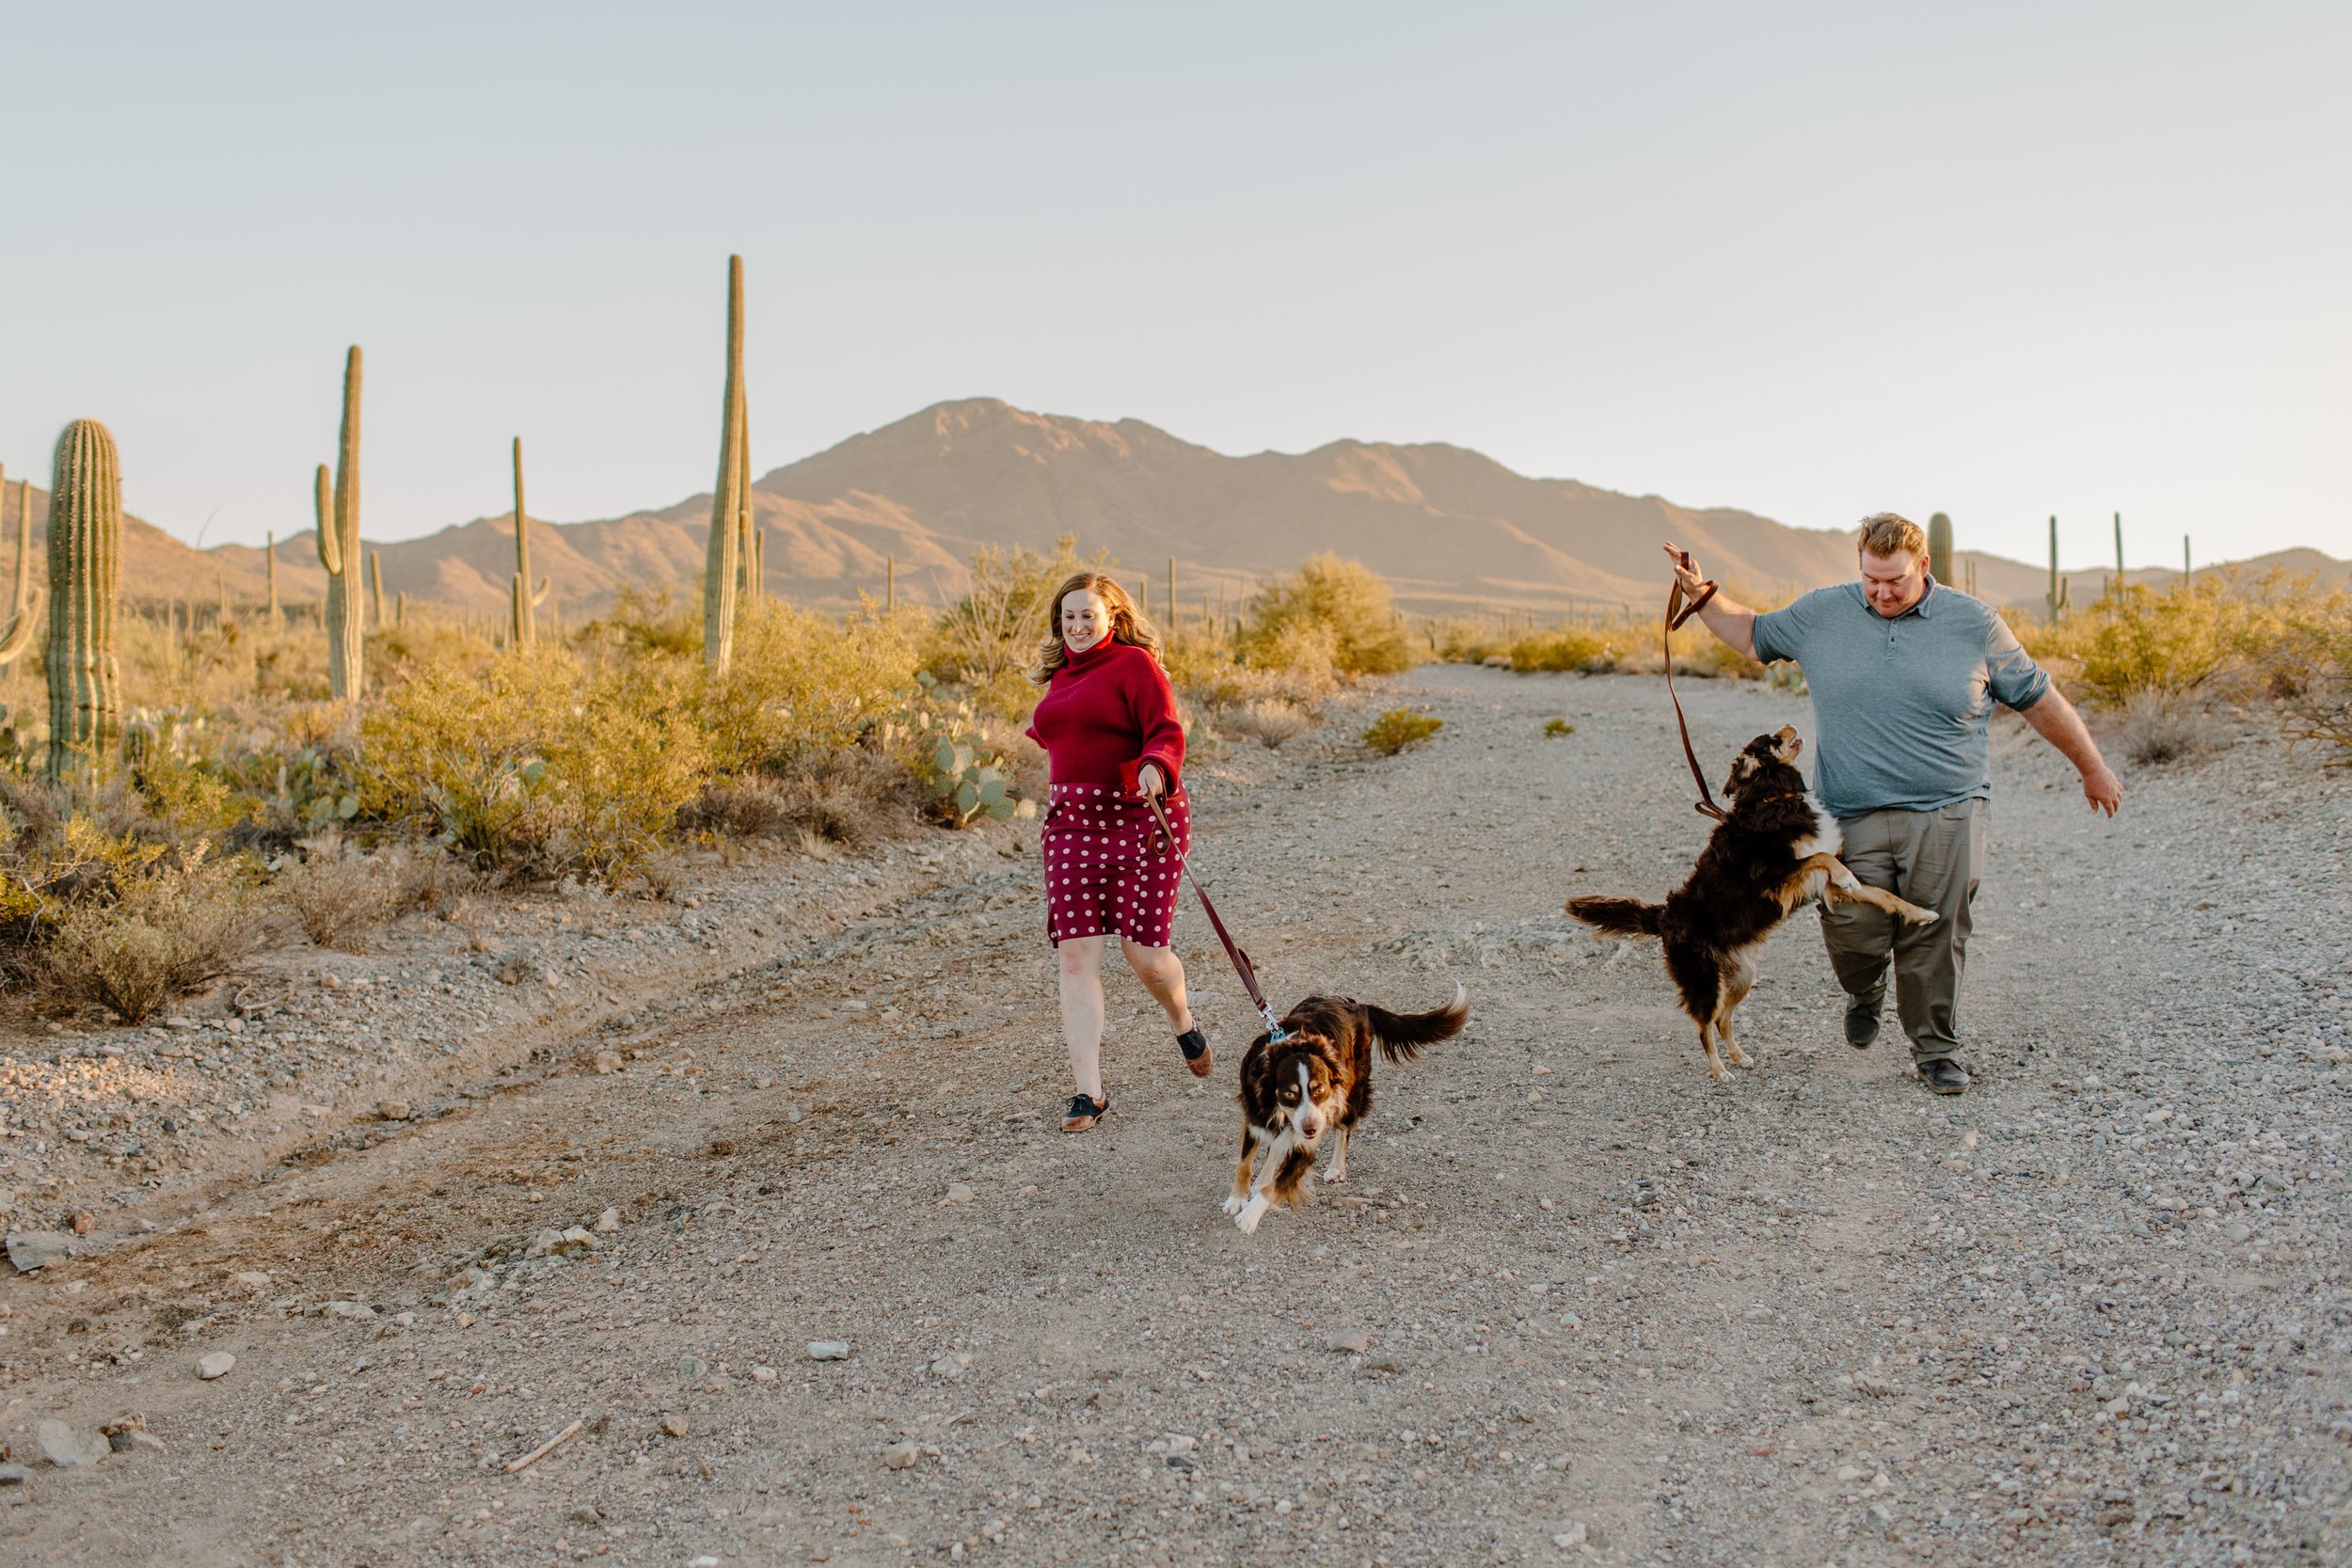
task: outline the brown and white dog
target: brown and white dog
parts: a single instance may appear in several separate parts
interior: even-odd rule
[[[1275,1044],[1262,1033],[1249,1048],[1241,1065],[1239,1099],[1243,1120],[1238,1164],[1232,1190],[1222,1207],[1245,1234],[1252,1234],[1272,1203],[1298,1206],[1325,1135],[1336,1127],[1339,1141],[1325,1180],[1345,1180],[1349,1137],[1372,1105],[1371,1066],[1375,1044],[1391,1063],[1411,1063],[1423,1046],[1458,1035],[1469,1016],[1466,990],[1457,983],[1455,998],[1446,1008],[1404,1016],[1347,998],[1316,996],[1301,1001],[1280,1022],[1286,1037]]]
[[[1840,824],[1814,800],[1794,763],[1803,744],[1791,726],[1752,739],[1734,761],[1723,790],[1731,809],[1714,831],[1687,880],[1660,906],[1625,898],[1580,897],[1567,901],[1566,913],[1609,934],[1662,938],[1666,967],[1698,1032],[1711,1080],[1727,1076],[1720,1050],[1738,1067],[1751,1064],[1732,1037],[1732,1015],[1756,982],[1755,956],[1773,931],[1799,907],[1819,897],[1869,904],[1912,924],[1932,923],[1938,914],[1860,882],[1840,861]]]

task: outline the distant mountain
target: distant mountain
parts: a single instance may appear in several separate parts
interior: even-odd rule
[[[1672,537],[1738,594],[1771,600],[1853,575],[1851,531],[1802,530],[1736,509],[1695,510],[1563,480],[1530,479],[1461,447],[1338,441],[1307,452],[1227,456],[1132,419],[1110,423],[1025,412],[993,398],[940,404],[755,480],[755,513],[766,533],[768,591],[792,602],[833,608],[883,595],[892,568],[901,602],[940,604],[961,590],[966,558],[989,544],[1050,548],[1058,534],[1074,533],[1085,554],[1104,547],[1161,601],[1170,557],[1187,612],[1327,549],[1363,561],[1391,581],[1404,609],[1427,614],[1508,608],[1545,615],[1590,604],[1650,607],[1663,593],[1658,542]],[[624,586],[673,586],[692,596],[702,570],[710,499],[707,491],[658,511],[602,521],[534,526],[533,559],[567,620],[601,608]],[[513,562],[512,515],[477,519],[420,539],[379,546],[386,591],[503,617]],[[242,602],[262,596],[263,552],[237,545],[199,552],[135,521],[126,541],[126,596],[212,598],[217,578]],[[2044,601],[2045,569],[1965,551],[1986,598],[2031,609]],[[280,596],[290,604],[323,597],[326,579],[309,532],[278,543]],[[2352,578],[2352,565],[2298,549],[2248,563]],[[2104,579],[2097,571],[2070,573],[2075,603],[2098,597]],[[2132,581],[2170,582],[2178,573],[2133,571]],[[36,522],[45,516],[46,495],[34,491]]]

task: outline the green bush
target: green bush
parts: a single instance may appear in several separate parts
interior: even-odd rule
[[[734,657],[724,674],[703,674],[699,659],[692,661],[701,688],[696,705],[714,769],[723,774],[755,769],[782,773],[816,753],[856,744],[881,722],[906,707],[916,688],[917,653],[914,628],[907,620],[865,610],[838,620],[763,599],[744,606],[736,633]]]
[[[1381,756],[1393,756],[1409,747],[1427,741],[1443,727],[1441,721],[1430,715],[1401,708],[1385,712],[1364,733],[1360,741],[1367,749]]]
[[[40,958],[40,968],[50,992],[71,1000],[100,1003],[134,1025],[144,1021],[162,1005],[226,973],[257,946],[265,917],[250,863],[212,858],[201,841],[183,852],[104,843],[91,847],[92,860],[109,866],[109,895],[86,898],[64,911]]]
[[[503,876],[546,877],[574,870],[609,879],[644,863],[708,772],[709,742],[695,722],[689,667],[655,661],[588,676],[565,649],[543,644],[503,655],[480,675],[445,668],[426,671],[389,694],[361,720],[360,810],[379,821],[416,823],[477,869]]]
[[[1564,628],[1523,638],[1513,643],[1508,652],[1513,670],[1519,672],[1595,673],[1613,669],[1616,661],[1614,648],[1597,634],[1581,629]]]
[[[1545,736],[1555,738],[1564,737],[1575,734],[1575,726],[1561,717],[1554,717],[1548,720],[1543,727],[1542,733]]]
[[[1414,662],[1385,580],[1360,563],[1326,553],[1308,559],[1295,574],[1272,579],[1248,605],[1241,650],[1250,664],[1279,669],[1324,664],[1335,674],[1352,676],[1401,673]]]

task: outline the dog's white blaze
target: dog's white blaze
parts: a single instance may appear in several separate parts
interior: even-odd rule
[[[1298,1078],[1300,1093],[1299,1106],[1294,1117],[1294,1122],[1303,1121],[1300,1131],[1300,1140],[1310,1146],[1317,1141],[1323,1129],[1322,1109],[1311,1097],[1309,1068],[1305,1060],[1301,1059],[1295,1064]]]

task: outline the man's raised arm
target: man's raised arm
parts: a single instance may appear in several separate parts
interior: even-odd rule
[[[1733,602],[1720,591],[1699,610],[1698,619],[1723,642],[1750,659],[1756,657],[1753,639],[1756,611]],[[1686,564],[1685,553],[1670,542],[1663,546],[1686,596],[1695,596],[1705,582],[1694,563]]]

